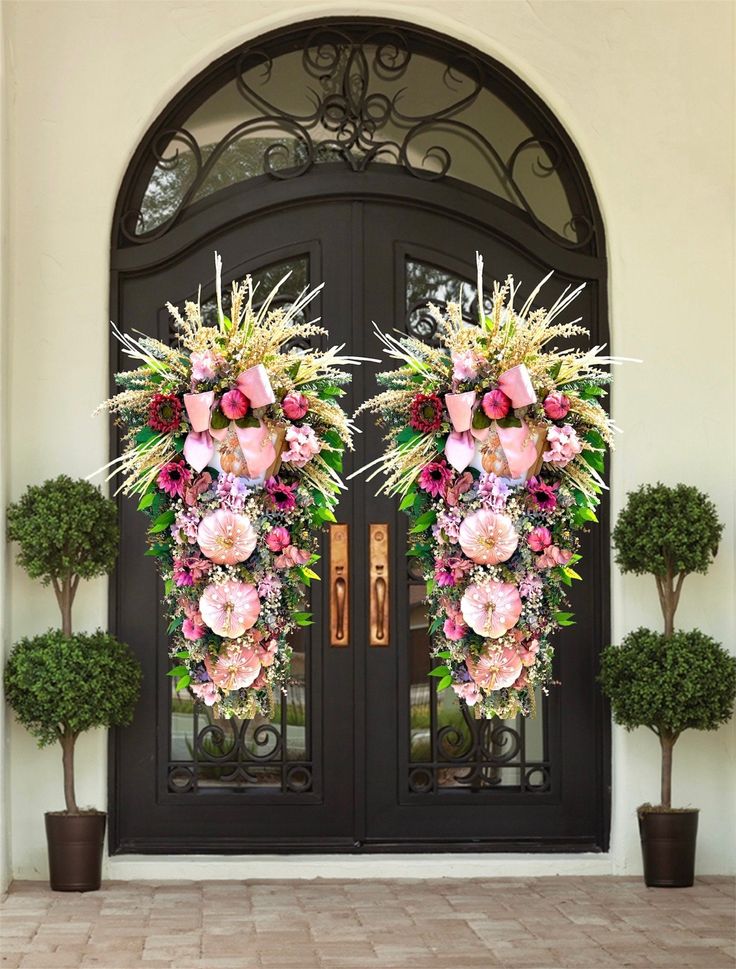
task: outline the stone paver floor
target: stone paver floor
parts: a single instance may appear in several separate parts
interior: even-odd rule
[[[734,880],[723,878],[700,878],[692,889],[648,890],[638,878],[545,877],[480,880],[307,881],[265,882],[109,882],[99,892],[81,895],[52,893],[43,883],[15,883],[1,904],[2,966],[12,969],[55,969],[61,967],[172,969],[400,969],[464,969],[470,967],[517,969],[596,969],[600,967],[701,967],[707,969],[736,966]]]

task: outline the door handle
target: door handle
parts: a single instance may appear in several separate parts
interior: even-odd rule
[[[389,527],[387,523],[371,523],[369,527],[370,639],[370,646],[389,646],[390,612],[389,580],[390,576],[389,545]]]
[[[341,523],[330,525],[330,641],[333,648],[349,646],[349,525]]]

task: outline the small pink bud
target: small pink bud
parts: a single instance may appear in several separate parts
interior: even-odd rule
[[[497,388],[490,391],[485,394],[482,401],[482,408],[487,417],[492,420],[500,419],[506,417],[509,413],[511,409],[511,400],[504,392]]]
[[[265,541],[268,548],[273,552],[280,552],[291,544],[291,540],[290,533],[288,529],[282,526],[277,526],[270,531],[266,536]]]
[[[249,402],[246,396],[238,389],[232,389],[224,394],[221,400],[220,405],[222,411],[226,418],[233,420],[237,420],[246,416],[249,410]]]
[[[546,416],[552,420],[560,420],[565,418],[570,409],[570,401],[566,395],[558,391],[552,391],[545,398],[543,405]]]
[[[303,394],[294,392],[289,394],[282,400],[282,408],[285,416],[291,420],[298,420],[305,416],[308,410],[308,400]]]

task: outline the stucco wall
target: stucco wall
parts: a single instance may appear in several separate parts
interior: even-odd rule
[[[610,255],[610,292],[614,351],[644,360],[619,372],[614,399],[615,418],[625,430],[612,464],[614,514],[628,490],[644,481],[692,482],[710,491],[727,526],[722,547],[712,574],[687,580],[678,622],[684,627],[698,626],[733,648],[736,633],[734,543],[734,387],[733,7],[725,2],[425,2],[401,5],[401,18],[448,32],[500,58],[535,88],[567,126],[588,165],[606,220]],[[26,0],[3,5],[9,52],[7,71],[10,137],[5,180],[10,237],[7,286],[10,316],[10,381],[5,393],[11,416],[10,498],[16,498],[27,484],[63,472],[84,476],[107,459],[106,421],[89,416],[107,390],[107,281],[109,232],[114,200],[129,157],[145,128],[181,85],[216,56],[268,28],[328,13],[396,15],[397,5],[383,2],[169,2],[39,3]],[[726,817],[736,800],[736,733],[731,725],[713,734],[684,735],[675,751],[674,800],[702,807],[698,870],[711,874],[736,869],[736,846]],[[62,806],[60,759],[56,750],[37,752],[27,734],[12,722],[9,804],[15,877],[45,876],[42,811]],[[640,860],[633,810],[639,802],[658,797],[658,750],[652,734],[614,731],[612,848],[586,870],[639,871]],[[43,630],[57,621],[54,598],[14,567],[10,572],[9,639]],[[613,573],[614,637],[642,624],[659,624],[654,583]],[[101,731],[80,740],[78,793],[82,803],[105,804],[106,744]],[[98,581],[80,590],[75,621],[79,628],[106,622],[106,585]],[[523,873],[559,871],[565,860],[540,858],[524,864]],[[107,872],[131,874],[114,860]],[[165,869],[181,876],[181,864],[170,862]]]

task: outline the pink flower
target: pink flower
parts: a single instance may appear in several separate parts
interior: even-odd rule
[[[271,666],[275,661],[278,644],[276,640],[271,640],[267,646],[256,646],[256,652],[262,667],[266,668]]]
[[[573,552],[559,549],[556,545],[549,545],[535,562],[538,569],[551,568],[555,566],[565,567],[571,559]]]
[[[208,706],[212,706],[218,701],[219,692],[214,683],[210,680],[203,683],[193,683],[190,685],[193,693]]]
[[[302,394],[297,392],[293,392],[286,395],[282,402],[282,409],[285,416],[291,420],[298,420],[304,417],[308,410],[308,399]]]
[[[552,544],[552,535],[548,528],[540,526],[533,529],[527,539],[529,547],[536,552],[541,552],[546,548]]]
[[[237,420],[246,416],[250,408],[250,404],[247,397],[239,389],[235,388],[225,393],[220,402],[220,407],[225,417],[231,420]]]
[[[445,500],[448,505],[453,507],[458,504],[460,496],[471,489],[473,482],[473,477],[471,473],[466,471],[457,478],[453,485],[448,488],[445,496]]]
[[[558,391],[551,391],[544,400],[543,406],[546,416],[552,420],[560,420],[567,416],[570,409],[570,401],[566,395]]]
[[[266,535],[265,542],[268,548],[273,552],[280,552],[291,544],[291,538],[289,530],[282,526],[277,526]]]
[[[199,618],[199,622],[193,618],[185,618],[182,625],[182,633],[187,640],[194,641],[202,639],[206,632],[206,627],[204,624],[200,613],[196,613]]]
[[[526,667],[522,667],[522,669],[519,675],[512,685],[512,689],[525,689],[528,685],[528,670]]]
[[[466,704],[471,707],[480,699],[480,693],[475,683],[471,681],[462,683],[453,683],[452,688],[458,697],[465,700]]]
[[[492,420],[502,419],[508,415],[511,409],[511,400],[504,392],[499,389],[493,389],[485,394],[482,400],[482,409],[486,416]]]
[[[541,509],[550,511],[555,509],[557,505],[557,499],[555,493],[559,487],[559,482],[549,485],[545,483],[538,477],[532,477],[526,483],[526,489],[529,494],[534,505]]]
[[[173,461],[163,466],[157,477],[157,484],[159,488],[171,497],[183,497],[185,489],[191,479],[191,472],[182,461]]]
[[[582,445],[574,428],[567,424],[560,427],[553,425],[548,428],[547,435],[547,449],[543,454],[543,460],[561,467],[565,466],[578,454],[582,451]]]
[[[481,636],[494,639],[499,638],[516,624],[521,614],[522,606],[518,590],[514,584],[491,579],[481,583],[472,583],[468,586],[461,599],[461,609],[464,621],[477,633]]]
[[[286,569],[306,564],[310,557],[310,553],[306,551],[297,549],[294,545],[288,545],[278,557],[274,560],[274,564],[277,568]]]
[[[444,558],[437,558],[435,565],[435,578],[439,587],[454,587],[472,568],[472,563],[460,556],[449,556]]]
[[[185,587],[194,585],[204,577],[210,570],[212,563],[198,555],[195,555],[184,558],[174,559],[173,566],[173,576],[175,584],[179,587]]]
[[[275,595],[281,590],[282,583],[280,579],[272,573],[267,573],[261,580],[258,585],[257,589],[259,597],[263,600]]]
[[[467,350],[460,352],[453,352],[451,355],[453,366],[453,379],[460,382],[464,381],[473,380],[478,376],[478,356],[471,350]]]
[[[230,580],[217,584],[211,584],[207,586],[199,600],[199,609],[206,624],[218,635],[230,638],[237,638],[253,626],[260,612],[260,602],[255,587],[248,583]]]
[[[321,449],[321,444],[311,426],[306,424],[299,426],[292,425],[287,429],[285,439],[289,447],[282,454],[282,460],[298,467],[304,467]]]
[[[181,421],[182,405],[178,397],[173,394],[165,394],[155,393],[149,404],[148,425],[161,433],[172,433],[178,429]]]
[[[280,511],[288,511],[296,507],[295,486],[285,484],[277,477],[272,477],[265,482],[265,489],[268,494],[272,504]]]
[[[205,351],[192,353],[190,359],[192,366],[192,380],[195,382],[210,382],[216,379],[218,369],[224,364],[224,359],[210,350]]]
[[[455,641],[462,640],[468,631],[468,627],[463,623],[452,618],[448,618],[444,621],[443,628],[444,635],[450,640]]]
[[[532,572],[528,572],[522,579],[519,585],[519,593],[521,598],[530,598],[541,590],[544,585],[543,581],[540,576]]]
[[[433,462],[426,465],[419,474],[418,483],[421,488],[433,497],[444,496],[449,483],[452,477],[452,472],[444,460]]]
[[[231,643],[223,653],[216,657],[205,656],[205,666],[214,684],[224,691],[228,692],[250,686],[257,677],[261,669],[260,661],[254,649],[237,643]]]

